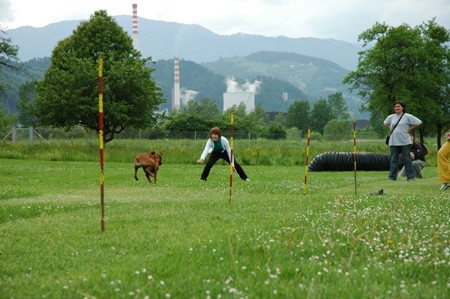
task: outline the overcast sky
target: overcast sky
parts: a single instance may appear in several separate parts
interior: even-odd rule
[[[435,17],[439,25],[450,28],[450,0],[152,0],[71,0],[0,0],[0,27],[5,30],[25,26],[42,27],[51,23],[66,20],[87,20],[96,10],[105,9],[110,16],[125,15],[132,15],[132,3],[138,4],[138,16],[148,19],[190,24],[198,24],[218,34],[227,35],[238,33],[256,34],[270,36],[332,38],[354,43],[360,33],[370,28],[377,22],[384,22],[392,27],[405,23],[413,27],[428,21]]]

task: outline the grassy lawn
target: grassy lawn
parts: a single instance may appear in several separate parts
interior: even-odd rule
[[[206,183],[198,180],[203,166],[165,163],[160,169],[157,187],[148,183],[141,171],[139,181],[134,181],[132,163],[110,162],[105,165],[105,232],[100,232],[100,168],[98,163],[91,162],[0,159],[0,298],[448,298],[450,294],[450,192],[439,190],[435,166],[425,167],[424,178],[411,184],[404,179],[393,182],[387,180],[387,172],[358,172],[356,195],[354,172],[309,172],[307,190],[304,195],[304,166],[243,166],[252,181],[244,182],[235,174],[230,205],[229,196],[228,166],[216,165]],[[369,195],[382,188],[386,193],[382,196]]]

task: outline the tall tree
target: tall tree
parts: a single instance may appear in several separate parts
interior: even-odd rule
[[[18,56],[18,50],[19,50],[18,46],[13,45],[10,38],[7,38],[1,35],[0,40],[0,72],[4,67],[16,70],[20,69],[16,63],[17,62],[19,61]],[[4,84],[0,83],[0,93],[3,93],[7,87]],[[0,27],[0,32],[1,34],[5,34],[5,33]]]
[[[104,117],[104,141],[108,142],[114,139],[115,135],[130,127],[141,129],[152,126],[155,120],[154,111],[163,100],[160,90],[151,77],[153,69],[148,66],[151,59],[143,59],[140,52],[133,48],[132,40],[114,20],[103,9],[91,15],[90,20],[82,23],[78,26],[71,36],[59,42],[52,54],[50,67],[46,73],[43,81],[39,83],[36,104],[37,114],[42,124],[57,127],[69,128],[79,125],[98,131],[98,69],[97,64],[100,57],[104,59],[103,81]]]
[[[37,81],[30,81],[21,85],[19,89],[19,100],[18,105],[19,111],[18,120],[22,126],[27,127],[36,127],[39,123],[38,119],[37,119],[35,110],[36,108],[35,102],[36,98],[36,91]]]
[[[346,104],[343,96],[341,92],[335,92],[337,93],[333,93],[328,96],[327,101],[332,111],[333,120],[334,119],[348,119],[349,117],[349,113],[348,113]]]
[[[0,39],[0,73],[5,68],[16,70],[21,70],[17,63],[19,61],[18,56],[18,47],[12,44],[11,39],[1,36]],[[8,115],[3,108],[4,108],[4,101],[6,98],[6,91],[8,88],[8,84],[0,81],[0,98],[2,101],[0,104],[0,133],[5,133],[5,130],[9,130],[14,124],[15,119],[12,115]],[[5,33],[0,27],[0,33],[5,35]]]
[[[429,122],[434,122],[436,128],[438,149],[441,145],[441,134],[450,127],[450,52],[449,48],[450,34],[450,30],[438,25],[434,19],[420,26],[424,43],[423,55],[427,58],[424,61],[424,67],[426,71],[424,73],[423,86],[419,89],[422,97],[430,101],[430,105],[427,104],[428,111],[434,114],[428,114],[433,116]]]
[[[343,82],[351,85],[350,89],[358,91],[368,102],[368,109],[375,115],[386,115],[392,113],[392,105],[395,100],[404,100],[408,106],[407,111],[413,113],[425,123],[420,129],[422,140],[425,133],[434,131],[438,127],[437,120],[441,121],[445,119],[442,110],[446,108],[448,117],[448,90],[450,82],[449,69],[449,53],[447,44],[449,40],[449,30],[437,25],[433,19],[427,24],[413,28],[405,24],[395,27],[391,27],[385,24],[376,23],[373,27],[363,32],[358,39],[363,42],[364,50],[359,53],[358,68],[354,71],[349,73]]]
[[[333,113],[333,112],[330,105],[327,100],[323,99],[319,99],[314,105],[313,108],[310,113],[310,116],[311,130],[322,133],[323,135],[325,126],[328,122],[334,118]]]
[[[308,101],[303,100],[299,101],[296,101],[291,104],[288,110],[286,120],[286,126],[289,128],[295,127],[301,130],[303,137],[307,132],[308,128],[310,128],[310,120],[309,116],[310,112],[310,105]]]

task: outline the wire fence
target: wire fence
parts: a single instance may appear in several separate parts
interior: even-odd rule
[[[32,143],[36,141],[59,140],[82,139],[98,138],[98,134],[96,131],[87,129],[82,127],[76,127],[69,130],[54,128],[41,127],[35,128],[13,128],[9,130],[0,131],[1,141],[24,142]],[[159,129],[150,129],[146,130],[128,129],[119,134],[115,134],[114,139],[148,139],[152,140],[165,139],[174,139],[203,140],[209,138],[209,130],[201,130],[171,131]],[[263,135],[259,132],[239,131],[234,131],[234,138],[244,140],[266,139],[275,140],[301,140],[306,138],[300,130],[287,129],[285,133],[272,133],[268,135]],[[339,140],[353,139],[353,132],[343,132],[343,134],[328,136],[324,136],[316,131],[311,134],[311,140],[322,140],[326,139]],[[374,132],[363,132],[357,133],[357,139],[379,139]],[[222,135],[229,138],[229,131],[223,130]]]

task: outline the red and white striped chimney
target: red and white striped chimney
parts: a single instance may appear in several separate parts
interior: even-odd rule
[[[180,94],[180,75],[179,64],[179,60],[176,56],[174,59],[174,83],[172,105],[172,110],[179,110],[181,105]]]
[[[137,8],[137,4],[132,4],[133,11],[132,22],[132,28],[133,46],[137,51],[138,49],[138,25]]]

